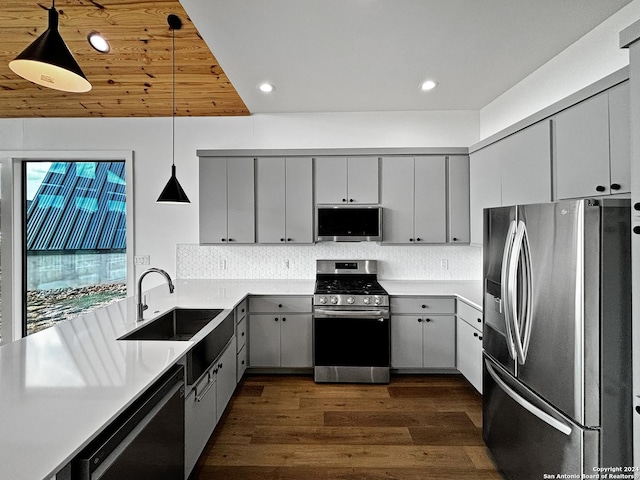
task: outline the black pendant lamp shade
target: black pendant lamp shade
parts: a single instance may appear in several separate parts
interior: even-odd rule
[[[180,18],[175,15],[170,14],[167,19],[169,25],[172,31],[172,157],[171,176],[157,200],[160,203],[190,203],[190,201],[180,184],[176,176],[175,157],[175,30],[179,30],[182,26]]]
[[[18,75],[36,84],[61,91],[80,93],[89,91],[92,87],[80,68],[58,31],[58,21],[59,15],[54,6],[48,10],[49,21],[47,30],[42,34],[9,64],[10,69]]]

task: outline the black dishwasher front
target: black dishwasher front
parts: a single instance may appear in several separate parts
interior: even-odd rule
[[[144,478],[170,480],[184,480],[184,367],[175,365],[165,374],[79,454],[72,463],[72,479],[77,480],[139,480]]]

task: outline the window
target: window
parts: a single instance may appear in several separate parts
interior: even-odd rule
[[[127,194],[126,161],[36,161],[24,160],[22,164],[23,217],[22,222],[23,246],[23,335],[29,335],[59,322],[125,297],[127,286]]]

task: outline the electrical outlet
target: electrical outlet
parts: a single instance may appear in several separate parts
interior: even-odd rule
[[[219,259],[218,262],[218,268],[221,270],[226,270],[226,260],[224,259]]]
[[[134,265],[149,265],[150,263],[150,256],[148,255],[136,255],[138,256],[134,256]]]
[[[287,258],[285,261],[284,259],[284,267],[285,269],[289,269],[290,267],[290,262]]]
[[[449,266],[449,260],[447,259],[441,259],[441,269],[444,270],[448,270]]]

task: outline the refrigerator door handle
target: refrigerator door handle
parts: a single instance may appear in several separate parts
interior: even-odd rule
[[[521,219],[517,226],[508,277],[508,284],[513,293],[510,297],[510,314],[513,330],[514,342],[518,363],[523,365],[526,360],[531,330],[531,300],[532,296],[530,247],[525,223]],[[518,267],[520,267],[523,275],[518,278]],[[519,279],[522,280],[523,285],[519,285]]]
[[[504,315],[507,337],[507,344],[510,357],[516,360],[517,356],[514,340],[514,335],[511,317],[511,289],[509,283],[509,274],[516,229],[516,221],[511,221],[506,238],[503,254],[501,276],[501,294],[504,307]]]
[[[520,395],[502,380],[499,375],[494,369],[487,359],[485,359],[485,364],[488,372],[497,385],[513,400],[526,410],[547,424],[565,435],[570,436],[572,432],[572,427],[558,420],[541,409],[531,403]]]

